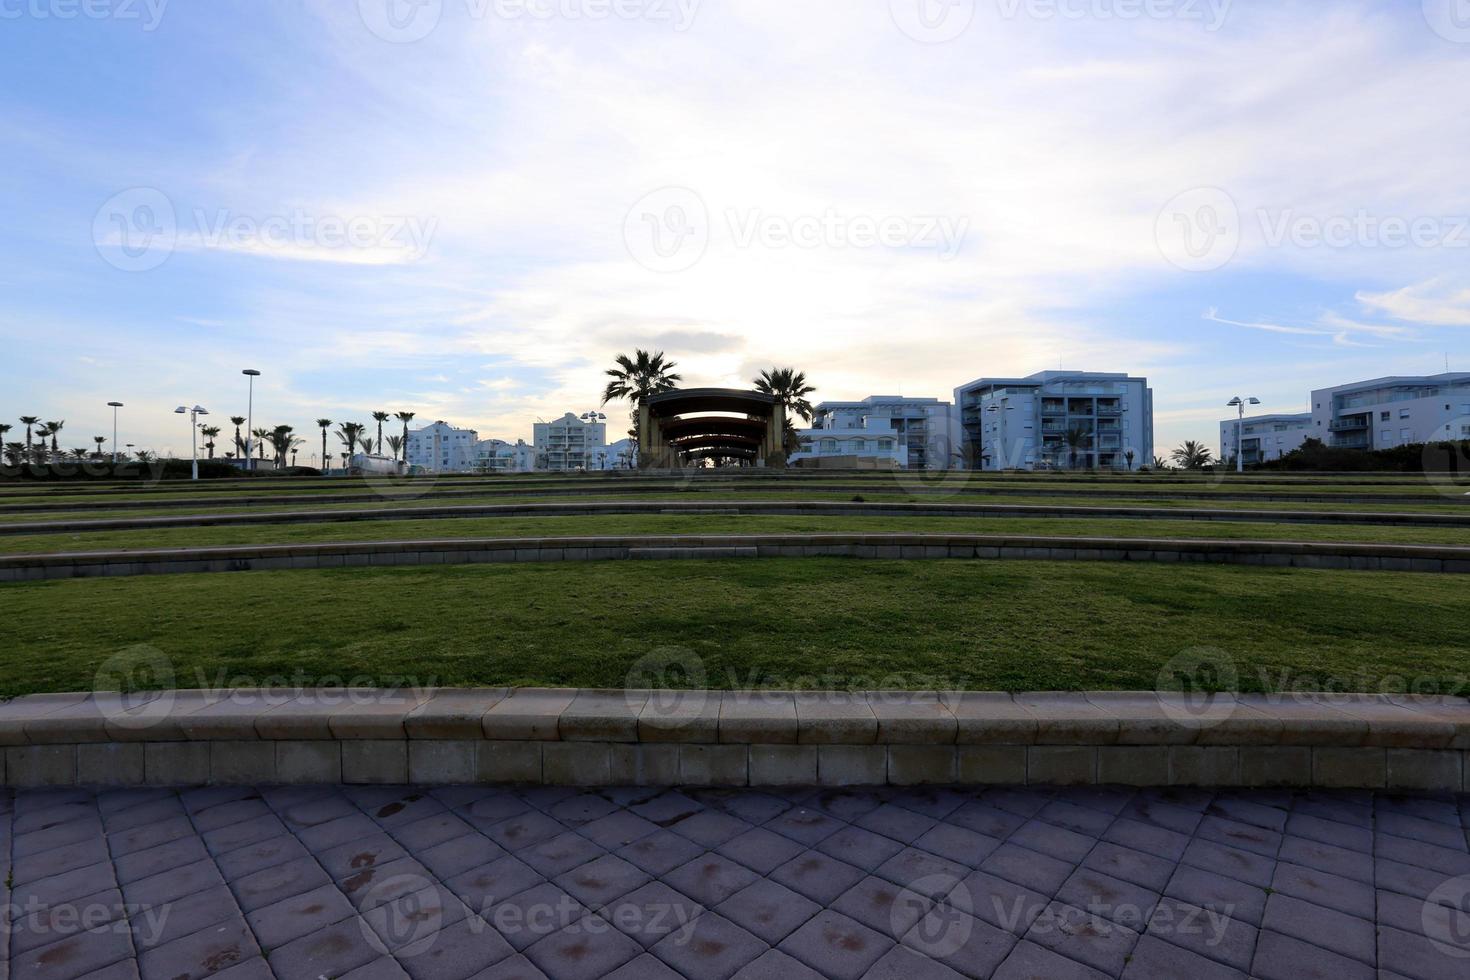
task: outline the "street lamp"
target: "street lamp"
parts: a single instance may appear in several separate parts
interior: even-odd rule
[[[110,401],[108,406],[113,408],[114,420],[112,444],[113,445],[112,460],[115,467],[118,460],[117,452],[118,409],[124,407],[123,403],[116,401]]]
[[[1237,473],[1243,473],[1243,458],[1242,435],[1244,413],[1246,405],[1258,405],[1262,403],[1255,396],[1244,399],[1240,396],[1236,396],[1226,405],[1238,408],[1238,418],[1236,431],[1235,450],[1237,461]]]
[[[241,373],[249,378],[249,383],[247,409],[246,467],[246,471],[253,471],[254,467],[252,442],[253,438],[253,382],[255,378],[260,376],[261,372],[254,369],[244,369]]]
[[[190,415],[191,431],[192,459],[192,480],[198,481],[199,477],[198,470],[197,437],[198,424],[197,420],[200,415],[208,415],[209,411],[196,404],[192,409],[181,406],[175,409],[175,414],[186,414]]]

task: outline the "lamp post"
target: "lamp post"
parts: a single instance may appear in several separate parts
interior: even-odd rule
[[[112,401],[106,404],[113,409],[114,421],[112,443],[113,448],[112,457],[112,461],[115,467],[118,460],[117,448],[118,436],[118,409],[124,407],[123,403],[116,401]]]
[[[253,447],[253,382],[255,378],[260,376],[261,372],[254,369],[244,369],[241,373],[249,378],[247,409],[246,467],[246,472],[252,472],[254,468]]]
[[[196,481],[199,479],[198,472],[197,438],[198,426],[197,418],[201,415],[208,415],[209,411],[196,404],[192,409],[181,406],[175,409],[175,414],[186,414],[190,415],[192,456],[191,479]]]
[[[1261,404],[1260,400],[1254,396],[1244,399],[1240,396],[1236,396],[1226,405],[1238,408],[1238,417],[1236,430],[1235,451],[1237,462],[1237,473],[1243,473],[1243,457],[1242,436],[1244,412],[1246,405],[1257,405]]]

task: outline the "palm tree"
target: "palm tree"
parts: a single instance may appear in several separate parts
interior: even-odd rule
[[[798,372],[792,368],[778,368],[762,371],[760,376],[752,381],[758,391],[777,396],[785,410],[785,421],[783,437],[786,452],[790,454],[800,451],[803,446],[792,417],[799,417],[810,424],[814,410],[806,396],[814,392],[815,388],[807,384],[804,372]]]
[[[346,449],[345,456],[350,457],[355,450],[360,435],[364,428],[361,424],[353,422],[339,424],[338,437]]]
[[[1172,454],[1173,461],[1188,470],[1196,470],[1208,465],[1212,462],[1212,451],[1201,443],[1188,439],[1184,444],[1174,450]]]
[[[30,457],[32,449],[32,428],[40,419],[34,416],[21,416],[18,421],[26,426],[25,451],[26,456]]]
[[[1086,445],[1088,438],[1088,433],[1080,427],[1072,427],[1065,433],[1065,441],[1069,448],[1070,469],[1076,469],[1079,454],[1078,450]]]
[[[72,457],[78,460],[84,460],[89,456],[90,452],[89,450],[83,447],[77,447],[70,450]]]
[[[333,424],[332,420],[324,418],[318,418],[315,423],[321,428],[321,439],[322,449],[321,454],[322,464],[324,472],[330,472],[330,458],[327,452],[327,437],[329,427]]]
[[[57,436],[64,427],[66,421],[62,420],[48,421],[46,427],[51,438],[51,451],[53,455],[59,455],[60,451]]]
[[[12,425],[3,423],[0,423],[0,445],[4,445],[4,435],[12,430]]]
[[[263,427],[259,427],[252,430],[251,435],[251,441],[255,443],[258,449],[258,460],[264,460],[264,453],[265,445],[270,441],[271,431]]]
[[[638,348],[633,359],[622,353],[616,357],[617,368],[605,371],[612,379],[605,388],[602,404],[606,405],[609,401],[625,399],[632,402],[632,426],[628,433],[636,443],[639,438],[639,410],[649,396],[674,389],[683,378],[672,370],[677,366],[673,361],[665,362],[663,351],[651,354]]]
[[[101,459],[105,456],[104,449],[107,436],[94,436],[93,439],[96,444],[95,457]]]
[[[1129,450],[1124,453],[1129,472],[1131,473],[1133,469],[1133,465],[1135,457],[1135,453],[1133,450]]]
[[[45,424],[38,426],[36,432],[38,440],[33,450],[34,461],[38,463],[44,463],[48,457],[47,440],[50,434],[48,426]]]
[[[17,442],[5,443],[4,450],[4,456],[9,464],[15,466],[19,466],[23,460],[26,453],[26,448],[23,443]]]
[[[291,425],[277,425],[270,431],[267,437],[273,449],[275,465],[279,469],[285,465],[286,459],[294,445],[298,444],[298,440],[294,435],[294,429]]]
[[[246,424],[247,418],[238,416],[231,416],[230,421],[234,427],[234,442],[236,454],[242,457],[246,456],[244,443],[241,437],[240,427]]]
[[[395,461],[402,462],[401,453],[404,447],[404,441],[402,437],[397,435],[387,436],[387,444],[392,454]]]
[[[207,439],[205,444],[208,452],[208,459],[213,460],[216,446],[215,439],[222,431],[217,427],[205,426],[200,429],[201,434]]]
[[[415,417],[416,413],[403,411],[395,413],[394,417],[402,423],[402,436],[405,455],[408,444],[409,431],[407,426]]]
[[[365,434],[359,437],[359,442],[364,455],[373,455],[374,449],[374,441],[371,435]]]
[[[135,454],[139,461],[145,463],[152,461],[154,458],[154,454],[152,451],[144,449],[145,450],[137,450]]]
[[[1155,470],[1164,470],[1168,468],[1166,461],[1162,457],[1154,456],[1153,458],[1152,465]]]
[[[381,448],[383,443],[382,424],[391,417],[389,413],[384,411],[375,411],[371,413],[372,417],[377,422],[377,432],[376,439],[377,445]]]

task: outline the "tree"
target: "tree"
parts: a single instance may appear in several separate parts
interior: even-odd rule
[[[18,421],[26,426],[25,447],[25,455],[29,458],[32,454],[32,428],[40,419],[34,416],[21,416]]]
[[[234,427],[234,439],[235,453],[242,458],[246,456],[246,452],[245,445],[242,439],[240,429],[247,421],[245,417],[235,416],[231,416],[230,421]]]
[[[1069,450],[1070,469],[1076,470],[1079,454],[1079,449],[1084,448],[1089,440],[1089,434],[1080,427],[1072,427],[1065,433],[1065,440]]]
[[[78,460],[85,460],[90,454],[90,450],[84,447],[76,447],[69,450],[72,457]]]
[[[1212,460],[1212,452],[1201,443],[1193,440],[1187,440],[1184,444],[1174,450],[1171,457],[1175,463],[1188,470],[1198,470],[1210,464]]]
[[[278,469],[284,466],[293,449],[300,445],[301,440],[294,435],[294,430],[292,426],[282,424],[269,431],[268,437],[273,449],[275,463]]]
[[[257,427],[250,433],[252,442],[256,445],[258,452],[257,459],[264,461],[264,453],[266,444],[270,441],[271,435],[271,431],[263,427]]]
[[[374,451],[374,440],[372,435],[364,434],[359,437],[359,443],[364,455],[373,455]]]
[[[24,444],[19,442],[11,442],[4,445],[4,455],[8,463],[13,466],[19,466],[23,461],[26,454],[26,448]]]
[[[402,462],[401,453],[404,447],[404,442],[403,437],[396,435],[392,435],[387,438],[387,444],[395,461]]]
[[[364,428],[361,424],[353,422],[340,424],[337,434],[346,451],[343,456],[348,459],[354,453],[360,435]]]
[[[376,442],[380,449],[383,444],[382,424],[390,419],[390,413],[383,411],[375,411],[371,413],[372,417],[377,422],[376,437]]]
[[[60,451],[57,437],[60,431],[64,428],[65,420],[47,421],[46,427],[51,438],[51,451],[53,455],[59,455]]]
[[[322,464],[324,472],[330,472],[330,457],[327,451],[327,437],[329,427],[333,424],[332,420],[324,418],[318,418],[315,423],[321,428],[321,454]]]
[[[1162,457],[1154,456],[1152,462],[1153,468],[1157,470],[1164,470],[1168,468],[1166,461]]]
[[[47,424],[43,424],[37,428],[38,440],[33,452],[35,462],[40,463],[44,463],[48,458],[47,441],[50,434],[49,428]]]
[[[622,353],[616,357],[617,367],[605,371],[612,379],[605,388],[602,405],[614,400],[629,400],[632,404],[632,425],[628,433],[636,443],[639,438],[639,410],[649,396],[674,389],[683,378],[672,370],[677,366],[673,361],[665,362],[663,351],[651,354],[638,348],[633,359]]]
[[[219,436],[222,431],[217,427],[205,426],[200,429],[201,434],[205,437],[206,441],[205,445],[208,453],[208,459],[213,460],[216,446],[215,438]]]
[[[12,425],[3,423],[0,423],[0,445],[6,445],[4,438],[5,434],[12,430]]]
[[[1132,472],[1135,457],[1135,453],[1132,449],[1125,452],[1125,457],[1129,472]]]
[[[408,424],[416,417],[414,412],[400,411],[395,414],[395,418],[402,423],[402,434],[405,457],[408,444],[409,444],[409,435]]]
[[[815,388],[807,384],[804,372],[798,372],[793,368],[777,368],[763,371],[753,382],[757,390],[778,397],[785,410],[783,439],[785,451],[789,454],[801,451],[802,445],[793,418],[798,416],[810,424],[813,414],[813,408],[806,396],[814,392]]]
[[[93,439],[96,444],[95,457],[100,460],[105,457],[104,449],[107,436],[94,436]]]

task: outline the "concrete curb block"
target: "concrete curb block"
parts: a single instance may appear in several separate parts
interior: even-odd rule
[[[519,783],[557,785],[681,785],[696,786],[1036,784],[1056,785],[1307,786],[1458,792],[1470,789],[1470,702],[1463,698],[1368,695],[1217,696],[1194,700],[1160,693],[802,692],[447,690],[427,691],[258,690],[161,692],[138,698],[102,693],[27,696],[0,705],[4,782],[11,786],[309,783]]]
[[[840,557],[866,559],[993,559],[1016,560],[1190,562],[1301,568],[1470,574],[1470,547],[1309,542],[991,535],[889,534],[814,534],[625,536],[427,540],[238,546],[0,556],[0,581],[31,581],[91,577],[334,568],[351,566],[454,565],[488,562],[595,561],[640,559]]]

